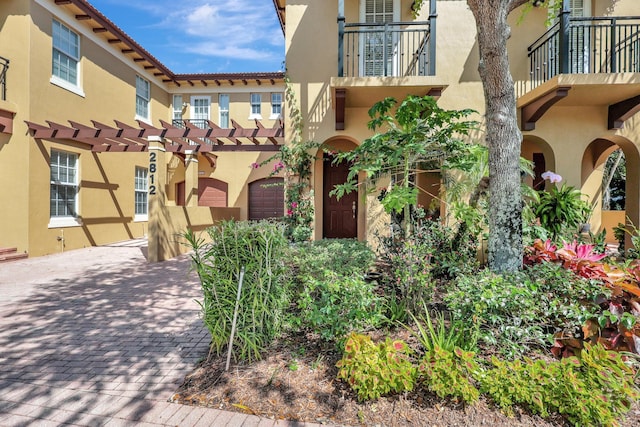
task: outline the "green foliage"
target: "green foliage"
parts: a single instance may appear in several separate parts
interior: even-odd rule
[[[345,380],[356,393],[360,401],[375,399],[390,393],[398,393],[412,390],[415,382],[416,370],[409,359],[410,350],[406,343],[400,340],[393,341],[388,338],[383,342],[376,344],[366,335],[351,333],[346,340],[343,358],[336,365],[339,369],[338,378]]]
[[[290,260],[293,266],[297,270],[296,275],[301,281],[308,277],[318,278],[334,274],[342,276],[362,275],[369,270],[375,260],[375,254],[364,242],[360,242],[354,239],[326,239],[317,241],[299,243],[295,246]]]
[[[319,333],[322,338],[328,341],[334,341],[340,344],[346,335],[352,330],[365,330],[379,325],[384,319],[383,312],[384,304],[380,297],[374,293],[374,284],[368,283],[360,276],[340,276],[336,274],[330,274],[321,278],[309,277],[305,279],[303,288],[297,301],[300,312],[298,314],[301,325],[309,328]]]
[[[479,396],[479,391],[471,382],[474,373],[480,369],[474,358],[474,353],[469,351],[465,351],[457,347],[452,350],[446,350],[436,345],[431,352],[427,353],[418,367],[419,379],[424,382],[431,391],[437,394],[440,398],[452,397],[457,399],[460,398],[467,403],[472,403],[478,400]]]
[[[474,319],[480,323],[480,343],[491,347],[496,346],[500,352],[509,357],[514,357],[536,349],[544,348],[553,332],[566,331],[577,333],[583,322],[599,310],[594,301],[602,294],[602,286],[598,281],[581,278],[557,265],[544,262],[521,272],[498,275],[485,270],[475,275],[462,275],[447,289],[444,300],[455,317],[461,319]]]
[[[405,219],[409,218],[408,206],[416,204],[418,191],[414,184],[417,167],[438,169],[446,159],[453,156],[465,145],[459,138],[469,133],[476,123],[465,119],[474,111],[470,110],[445,110],[439,107],[434,99],[428,96],[422,97],[409,95],[399,105],[394,98],[387,98],[375,104],[369,111],[370,120],[368,127],[375,131],[384,130],[362,142],[355,150],[338,154],[336,161],[346,161],[351,164],[347,182],[336,186],[332,193],[339,198],[357,188],[360,171],[365,173],[369,184],[380,175],[387,174],[395,177],[391,186],[381,197],[381,203],[387,212],[398,212],[405,211]]]
[[[540,222],[540,225],[552,233],[552,240],[555,241],[557,237],[562,235],[563,231],[568,231],[571,236],[577,231],[578,225],[586,221],[591,212],[591,209],[588,203],[582,199],[582,193],[578,190],[571,186],[564,185],[560,189],[553,187],[550,191],[541,193],[539,200],[533,209]]]
[[[212,240],[211,244],[205,244],[190,231],[184,235],[193,250],[192,258],[193,264],[199,276],[203,293],[203,300],[198,302],[201,306],[203,320],[211,335],[211,345],[213,353],[220,354],[229,341],[236,302],[240,269],[245,266],[245,272],[239,307],[236,330],[233,346],[234,359],[252,361],[260,358],[263,351],[281,330],[284,316],[289,304],[289,293],[284,276],[284,259],[286,255],[287,243],[282,226],[268,222],[254,223],[228,221],[207,230]]]
[[[492,397],[495,402],[509,414],[513,413],[512,407],[516,404],[524,406],[545,418],[555,412],[562,414],[574,425],[602,425],[609,426],[618,425],[617,419],[629,410],[631,404],[639,399],[640,395],[634,384],[634,371],[624,363],[620,354],[606,351],[601,345],[591,347],[587,344],[579,358],[571,357],[552,362],[528,359],[506,362],[492,357],[493,369],[485,372],[478,372],[476,376],[480,382],[482,391]]]
[[[437,348],[444,351],[453,352],[457,347],[467,351],[471,351],[476,350],[479,330],[476,325],[470,326],[468,321],[456,320],[451,320],[448,327],[442,313],[436,314],[436,318],[435,325],[432,320],[427,307],[424,305],[424,313],[418,317],[411,315],[418,330],[416,335],[422,346],[426,354],[433,354]]]
[[[476,245],[471,235],[465,234],[456,239],[457,234],[450,228],[445,226],[438,220],[425,219],[421,209],[417,209],[414,216],[416,220],[413,224],[413,234],[406,236],[380,237],[379,256],[389,266],[390,284],[396,295],[411,312],[418,313],[422,308],[424,302],[428,302],[432,297],[436,279],[448,278],[464,272],[470,272],[477,267]]]

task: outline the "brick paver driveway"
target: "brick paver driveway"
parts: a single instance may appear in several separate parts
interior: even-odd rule
[[[0,425],[4,427],[19,426],[77,425],[90,426],[142,426],[146,425],[209,426],[243,425],[247,426],[300,425],[305,424],[280,422],[239,414],[180,405],[166,402],[198,359],[207,355],[208,336],[198,316],[199,308],[194,299],[199,298],[199,285],[195,274],[189,272],[189,259],[184,257],[157,264],[148,264],[144,257],[144,242],[133,241],[126,244],[90,248],[0,265]]]

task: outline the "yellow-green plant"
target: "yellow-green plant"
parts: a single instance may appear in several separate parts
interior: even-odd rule
[[[336,365],[339,369],[338,378],[345,380],[356,393],[360,401],[375,399],[392,392],[398,393],[404,391],[410,391],[414,388],[416,370],[409,359],[410,350],[406,343],[400,340],[392,340],[388,338],[383,342],[377,344],[368,336],[362,334],[352,333],[347,338],[343,357]]]
[[[508,414],[513,413],[513,405],[521,405],[544,417],[556,412],[564,416],[574,425],[595,425],[614,426],[618,425],[618,419],[630,409],[632,403],[640,399],[640,394],[634,384],[634,370],[625,364],[620,353],[607,351],[602,345],[591,346],[587,343],[579,357],[570,357],[554,362],[527,359],[511,361],[504,361],[492,357],[493,369],[477,373],[482,392],[487,393]]]
[[[465,403],[472,403],[478,400],[479,396],[479,392],[472,382],[473,374],[480,369],[474,358],[474,353],[469,351],[465,351],[457,347],[452,350],[446,350],[436,345],[431,352],[427,353],[421,362],[418,368],[419,378],[429,389],[441,398],[452,397],[457,399],[461,398]]]

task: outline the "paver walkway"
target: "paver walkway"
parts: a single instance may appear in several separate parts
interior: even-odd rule
[[[189,258],[183,257],[157,264],[148,264],[144,257],[145,241],[132,241],[121,244],[77,250],[0,265],[0,427],[62,425],[99,426],[312,426],[316,424],[277,421],[242,414],[176,404],[167,401],[196,362],[207,353],[209,338],[198,315],[199,285],[195,273],[189,273]]]

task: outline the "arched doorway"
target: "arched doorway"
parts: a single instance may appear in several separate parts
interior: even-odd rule
[[[548,182],[543,179],[541,175],[546,171],[556,171],[555,160],[555,156],[552,148],[546,141],[538,137],[531,135],[526,135],[521,146],[521,157],[525,158],[533,163],[533,170],[534,174],[533,178],[529,177],[525,177],[525,183],[536,190],[544,190]]]
[[[640,221],[640,170],[640,157],[637,147],[628,139],[618,136],[596,139],[590,143],[584,151],[581,167],[581,191],[588,195],[594,209],[591,220],[592,226],[597,230],[607,229],[607,241],[611,242],[616,241],[613,237],[613,228],[620,222],[625,223],[627,217],[637,228]],[[614,213],[602,210],[603,184],[603,177],[605,164],[610,155],[621,148],[625,158],[627,172],[625,190],[625,210]]]
[[[319,190],[315,196],[316,204],[316,238],[362,238],[364,229],[364,216],[365,208],[358,192],[353,192],[344,196],[338,200],[335,196],[329,194],[337,184],[346,183],[349,170],[349,164],[345,163],[334,164],[332,152],[338,152],[351,151],[357,146],[356,142],[346,137],[335,137],[324,142],[325,151],[319,150],[316,157],[314,187]]]

